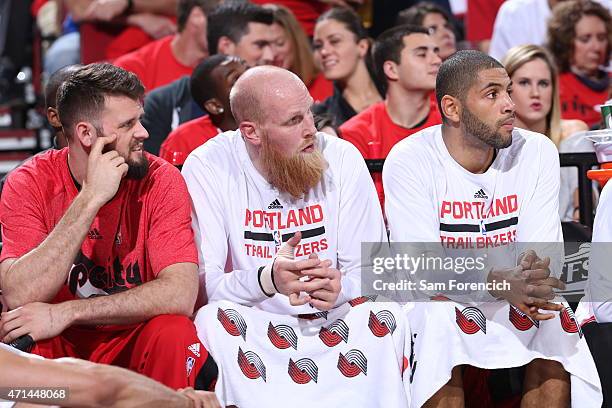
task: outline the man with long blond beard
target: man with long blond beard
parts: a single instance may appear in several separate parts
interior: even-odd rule
[[[371,178],[357,149],[347,142],[316,131],[311,111],[313,101],[304,85],[295,74],[279,68],[266,66],[249,69],[235,84],[230,95],[231,109],[240,129],[219,135],[194,151],[186,160],[183,171],[192,199],[194,229],[200,257],[200,281],[210,304],[200,309],[195,320],[199,336],[219,366],[219,378],[215,390],[222,405],[246,407],[281,406],[333,406],[346,405],[368,407],[382,406],[405,407],[409,401],[402,382],[405,342],[410,340],[402,312],[397,304],[372,302],[373,298],[361,297],[361,242],[386,242],[386,236],[380,207]]]

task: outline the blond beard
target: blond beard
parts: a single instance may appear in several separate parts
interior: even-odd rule
[[[262,140],[261,160],[269,182],[281,192],[285,192],[296,198],[302,198],[305,194],[319,183],[327,167],[327,163],[320,150],[315,146],[315,150],[310,153],[301,152],[288,157],[274,148],[271,144],[266,134]],[[304,148],[311,142],[303,144]]]

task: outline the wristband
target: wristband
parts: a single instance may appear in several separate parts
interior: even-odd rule
[[[258,281],[260,288],[265,295],[269,297],[275,296],[273,295],[278,292],[275,285],[273,281],[272,272],[272,266],[270,265],[259,267],[258,272]]]
[[[273,262],[271,266],[271,277],[272,283],[274,288],[277,293],[281,293],[280,292],[277,287],[275,282],[274,275],[274,271],[273,266],[274,268],[274,262]]]

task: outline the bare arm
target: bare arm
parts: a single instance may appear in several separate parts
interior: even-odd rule
[[[109,22],[118,18],[123,17],[128,13],[131,15],[146,13],[172,16],[176,15],[178,0],[132,0],[130,10],[130,0],[66,0],[66,4],[73,15],[74,21],[102,21]]]
[[[68,273],[92,222],[98,210],[92,203],[86,192],[82,192],[75,199],[57,226],[39,246],[18,259],[7,259],[0,264],[0,283],[7,306],[12,309],[28,303],[37,301],[46,302],[51,300],[65,283]],[[37,282],[36,286],[30,283]]]
[[[0,265],[0,285],[3,291],[3,296],[9,308],[13,309],[31,302],[47,302],[52,300],[66,280],[69,271],[89,228],[99,209],[115,195],[123,175],[128,171],[126,162],[115,150],[102,154],[102,150],[105,145],[114,141],[117,136],[108,136],[97,140],[89,156],[87,176],[82,189],[70,206],[58,224],[42,243],[18,259],[6,259]]]
[[[100,407],[112,406],[117,407],[132,407],[136,406],[159,407],[194,407],[192,400],[210,401],[211,393],[198,392],[190,397],[185,393],[175,391],[148,378],[126,369],[74,359],[47,360],[24,354],[16,354],[0,348],[0,364],[3,368],[0,372],[0,386],[5,387],[55,387],[68,389],[68,398],[57,402],[64,406],[70,407],[77,406]],[[218,406],[210,403],[204,407],[214,407]]]
[[[160,314],[178,314],[190,316],[193,312],[198,290],[197,266],[193,263],[177,263],[164,268],[156,279],[131,289],[112,295],[67,301],[62,303],[52,304],[36,302],[28,304],[0,315],[0,340],[8,344],[21,336],[28,335],[35,341],[56,337],[72,324],[94,325],[129,324],[140,323]]]
[[[175,15],[177,10],[178,0],[133,0],[133,13],[140,13],[145,12],[170,15]]]
[[[190,263],[178,263],[167,267],[161,271],[156,279],[126,291],[112,295],[69,301],[62,304],[66,312],[71,318],[73,324],[85,324],[89,325],[108,324],[128,324],[141,322],[161,314],[178,314],[192,316],[198,289],[197,265]]]

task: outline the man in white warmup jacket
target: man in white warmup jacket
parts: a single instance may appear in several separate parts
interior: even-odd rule
[[[231,109],[240,129],[218,135],[194,151],[186,160],[183,171],[193,203],[193,224],[200,257],[200,276],[209,304],[197,312],[196,323],[199,336],[219,366],[219,378],[215,390],[222,405],[236,405],[240,407],[293,406],[407,407],[409,402],[402,380],[406,357],[410,355],[403,345],[409,338],[403,311],[396,303],[373,302],[373,297],[361,297],[361,242],[387,242],[382,214],[373,183],[361,156],[354,146],[340,139],[316,132],[311,111],[313,101],[303,83],[291,72],[273,67],[257,67],[249,70],[235,83],[230,95]]]
[[[478,51],[460,51],[441,64],[436,83],[436,94],[443,121],[442,125],[428,128],[398,143],[391,151],[383,168],[383,180],[386,197],[385,208],[393,247],[399,242],[434,243],[441,248],[474,248],[477,256],[506,250],[507,257],[487,261],[491,268],[484,268],[479,282],[508,282],[510,290],[486,290],[474,297],[457,298],[446,292],[450,301],[440,302],[425,301],[415,302],[408,316],[414,342],[413,380],[411,386],[413,406],[443,407],[463,407],[464,401],[461,365],[468,365],[489,369],[526,366],[522,406],[567,407],[571,398],[572,406],[599,406],[601,402],[601,387],[592,358],[572,311],[563,303],[553,303],[553,288],[560,288],[561,255],[554,257],[556,247],[561,253],[562,233],[558,214],[559,160],[554,144],[543,135],[513,128],[514,105],[511,99],[511,82],[501,63]],[[458,271],[453,278],[473,282],[474,277],[463,275]],[[543,252],[541,248],[552,248],[553,252]],[[434,297],[438,293],[425,294]]]

